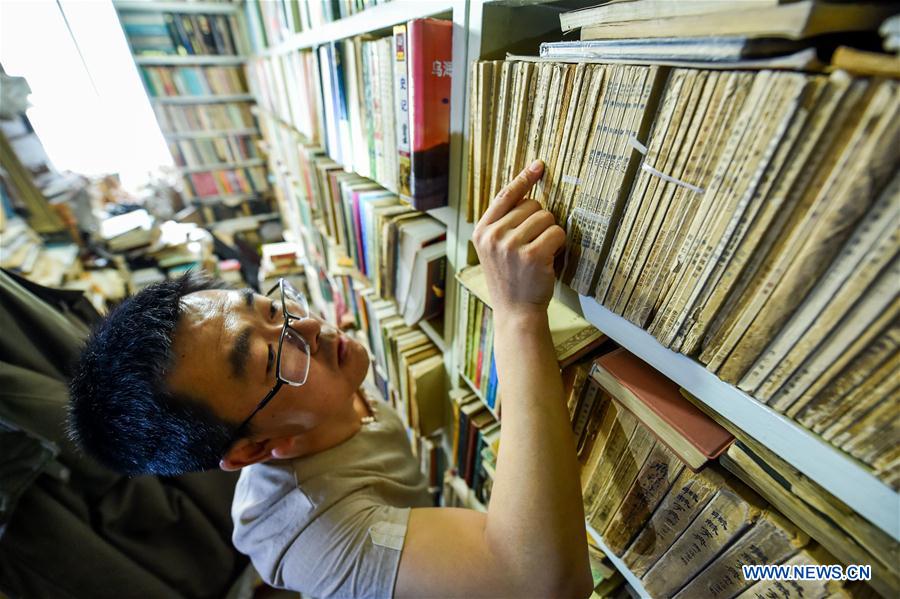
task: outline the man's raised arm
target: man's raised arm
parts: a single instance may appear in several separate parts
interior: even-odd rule
[[[500,450],[490,505],[486,515],[470,510],[438,508],[412,509],[395,590],[396,597],[585,597],[591,593],[591,581],[575,447],[564,399],[563,388],[549,329],[547,311],[554,284],[553,259],[565,242],[565,233],[536,201],[523,199],[542,174],[543,164],[537,160],[499,193],[475,228],[473,240],[486,275],[493,309],[495,354],[499,384],[503,394],[503,418]]]

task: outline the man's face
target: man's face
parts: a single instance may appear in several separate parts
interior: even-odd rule
[[[176,328],[173,341],[174,364],[168,376],[169,387],[175,392],[202,399],[221,417],[232,422],[242,422],[275,385],[278,344],[284,320],[280,298],[276,292],[274,299],[247,291],[211,290],[193,293],[183,297],[182,315]],[[353,410],[353,395],[366,376],[369,360],[366,350],[358,343],[317,318],[312,317],[291,323],[291,327],[302,335],[310,348],[310,363],[306,383],[298,387],[283,385],[276,395],[251,421],[251,436],[270,437],[290,436],[351,419],[358,419]]]

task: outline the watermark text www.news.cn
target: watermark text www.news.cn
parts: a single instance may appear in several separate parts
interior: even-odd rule
[[[849,565],[845,567],[838,565],[744,565],[742,568],[745,579],[754,581],[765,580],[794,580],[798,581],[805,580],[829,580],[852,581],[866,581],[871,580],[871,565]]]

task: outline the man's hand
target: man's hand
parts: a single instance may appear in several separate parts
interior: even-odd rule
[[[500,191],[476,226],[473,235],[473,243],[485,271],[493,310],[545,311],[552,296],[554,281],[553,261],[556,254],[565,244],[566,236],[564,230],[556,224],[552,213],[541,208],[537,201],[524,198],[543,173],[543,161],[537,160]]]

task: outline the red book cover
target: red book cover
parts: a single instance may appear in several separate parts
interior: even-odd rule
[[[413,208],[427,210],[447,204],[449,172],[450,108],[451,87],[453,67],[452,56],[452,22],[436,19],[427,18],[413,20],[408,23],[409,111],[412,173],[410,184]]]
[[[192,184],[197,195],[203,197],[219,195],[218,188],[211,173],[207,172],[201,172],[199,173],[193,173],[190,175]]]
[[[595,365],[606,372],[616,382],[619,389],[607,388],[617,399],[692,468],[698,470],[706,461],[715,459],[727,450],[734,438],[728,431],[682,396],[678,385],[623,348],[621,348],[595,359]]]

